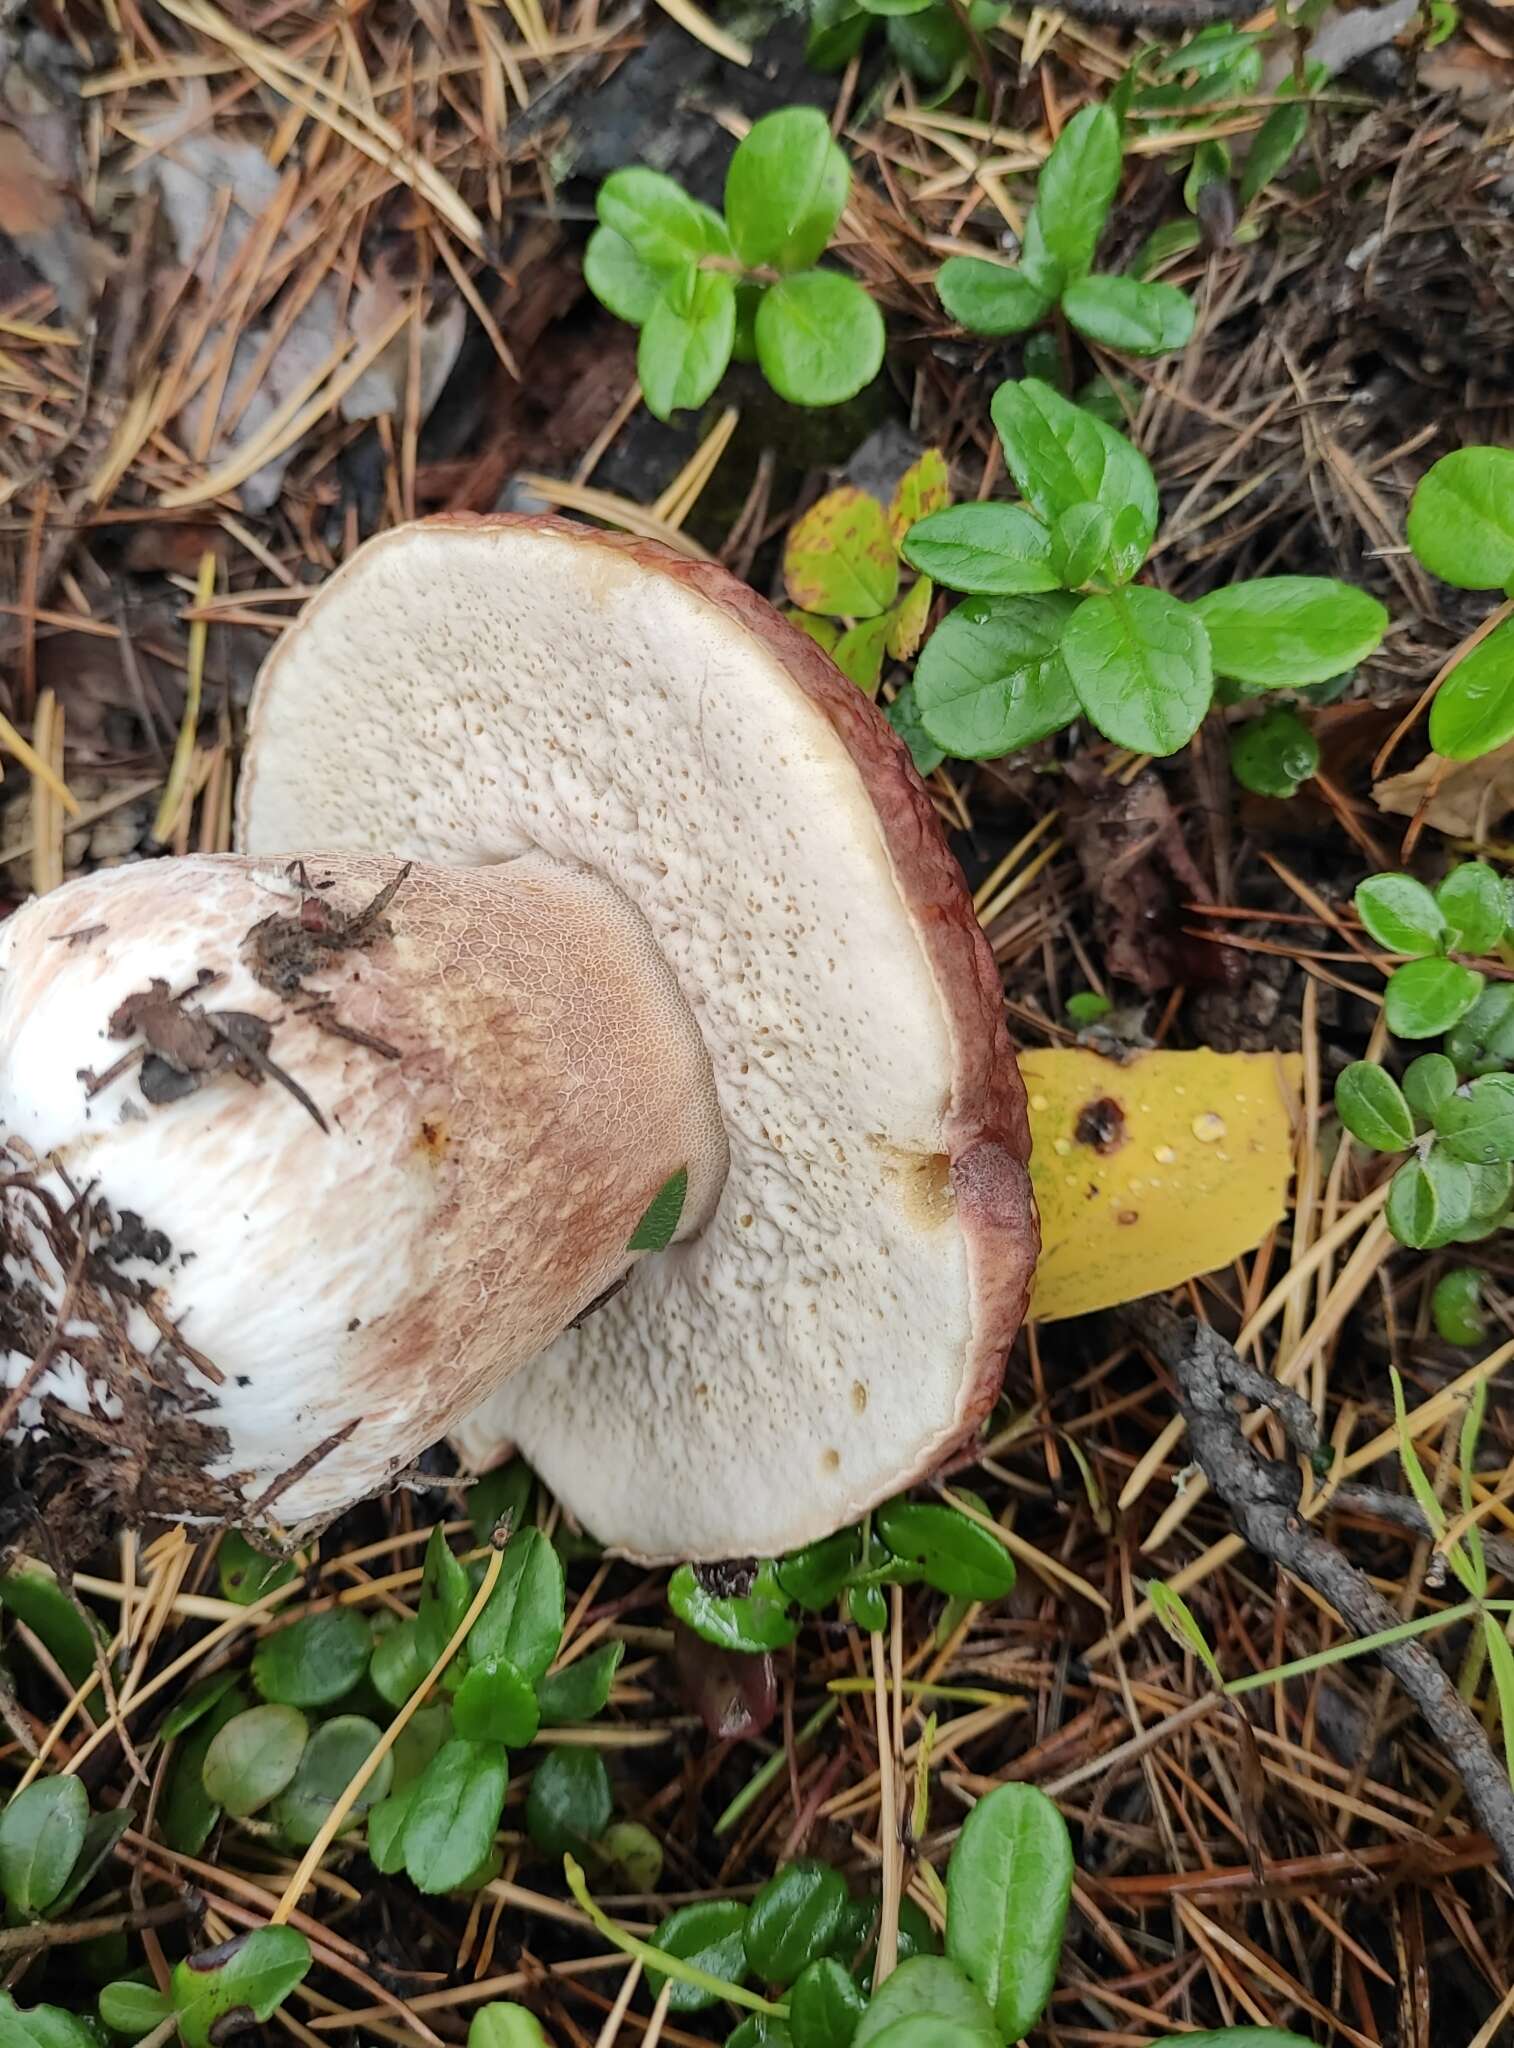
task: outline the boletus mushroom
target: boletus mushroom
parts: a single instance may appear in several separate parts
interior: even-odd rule
[[[927,1472],[986,1415],[1025,1306],[1037,1245],[1023,1092],[1003,1026],[999,979],[927,796],[894,732],[815,644],[719,567],[548,517],[429,520],[372,541],[323,587],[266,661],[250,712],[234,855],[156,861],[76,879],[0,926],[0,1125],[8,1136],[0,1430],[39,1464],[72,1456],[131,1510],[298,1529],[378,1491],[446,1434],[477,1470],[517,1443],[571,1512],[612,1548],[650,1561],[779,1552],[830,1531]]]

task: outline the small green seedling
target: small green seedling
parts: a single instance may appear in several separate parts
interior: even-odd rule
[[[1230,764],[1235,780],[1252,793],[1272,798],[1291,799],[1302,785],[1318,771],[1321,756],[1318,743],[1310,729],[1296,711],[1281,706],[1242,726],[1231,735]]]
[[[856,486],[844,485],[820,498],[790,529],[784,548],[783,575],[791,607],[787,615],[830,653],[839,668],[871,697],[877,691],[885,655],[903,661],[914,656],[924,635],[934,590],[930,577],[918,576],[901,595],[900,546],[913,523],[950,503],[947,463],[939,450],[929,449],[905,472],[888,505]]]
[[[1087,340],[1133,355],[1158,355],[1184,346],[1195,331],[1193,302],[1174,286],[1133,277],[1094,273],[1093,259],[1118,186],[1122,157],[1120,120],[1109,104],[1085,107],[1063,129],[1041,170],[1035,203],[1028,216],[1018,264],[1011,266],[973,257],[950,257],[937,275],[937,290],[947,312],[970,332],[996,337],[1020,333],[1039,324],[1056,306]]]
[[[882,364],[885,328],[878,308],[854,279],[817,265],[842,215],[850,186],[850,169],[819,110],[794,106],[758,119],[736,150],[727,174],[724,215],[690,196],[673,180],[644,166],[615,171],[599,188],[597,227],[585,253],[585,278],[597,298],[613,313],[640,329],[636,369],[647,406],[659,419],[702,404],[713,394],[731,360],[756,361],[778,395],[799,406],[839,405],[869,385]]]
[[[926,104],[934,107],[950,97],[968,75],[973,40],[995,27],[1007,9],[996,0],[969,0],[965,9],[954,9],[950,0],[811,0],[810,25],[806,45],[806,63],[821,73],[840,71],[860,51],[872,30],[882,25],[892,54],[901,67],[933,94]]]
[[[926,732],[948,753],[968,758],[1004,756],[1085,717],[1109,739],[1140,754],[1168,755],[1187,745],[1209,709],[1218,679],[1229,680],[1232,696],[1325,682],[1356,665],[1378,646],[1388,621],[1384,607],[1367,593],[1327,578],[1283,576],[1233,584],[1187,604],[1156,586],[1136,582],[1158,528],[1158,493],[1150,466],[1126,437],[1037,378],[1001,384],[991,410],[1022,504],[986,502],[953,506],[925,517],[905,537],[903,556],[918,572],[969,596],[936,628],[916,664],[915,697]]]
[[[1462,589],[1501,591],[1506,598],[1514,595],[1514,449],[1474,447],[1455,451],[1436,462],[1419,483],[1411,501],[1407,523],[1408,543],[1420,562],[1435,575]],[[1474,760],[1514,739],[1514,617],[1503,617],[1461,657],[1441,685],[1430,711],[1429,736],[1435,752],[1455,760]]]
[[[1503,879],[1486,862],[1459,864],[1433,892],[1407,873],[1370,876],[1354,893],[1357,912],[1370,936],[1405,962],[1389,976],[1384,998],[1386,1022],[1398,1036],[1418,1040],[1446,1034],[1446,1051],[1423,1054],[1406,1068],[1401,1086],[1378,1066],[1360,1061],[1344,1070],[1334,1091],[1337,1110],[1344,1128],[1373,1151],[1407,1154],[1390,1186],[1385,1219],[1399,1242],[1420,1250],[1482,1239],[1508,1222],[1514,1173],[1514,1076],[1505,1071],[1505,1052],[1514,1056],[1514,989],[1504,982],[1487,986],[1483,972],[1454,955],[1487,958],[1503,945],[1511,925],[1511,901]],[[1453,1292],[1443,1302],[1448,1317],[1454,1314]]]

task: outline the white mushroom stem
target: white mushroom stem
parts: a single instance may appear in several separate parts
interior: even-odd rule
[[[689,1180],[677,1237],[696,1236],[713,1212],[727,1172],[727,1148],[708,1058],[694,1019],[641,912],[603,878],[535,854],[482,870],[413,867],[381,917],[342,937],[400,867],[392,858],[345,854],[307,857],[304,877],[284,859],[194,858],[98,873],[25,907],[0,929],[0,1130],[65,1204],[83,1189],[117,1221],[128,1211],[168,1241],[165,1258],[130,1257],[115,1269],[156,1289],[154,1304],[214,1371],[188,1370],[212,1474],[285,1527],[328,1515],[374,1492],[625,1276],[638,1257],[627,1245],[653,1196],[682,1168]],[[47,1427],[47,1395],[82,1402],[100,1329],[64,1327],[44,1380],[29,1388],[23,1420]],[[12,1196],[5,1263],[10,1284],[37,1279],[56,1312],[66,1277]],[[189,1053],[157,1017],[110,1037],[111,1018],[155,983],[166,983]],[[130,1312],[136,1369],[151,1377],[159,1329],[141,1307]],[[0,1362],[0,1407],[34,1362],[15,1351]],[[269,1026],[265,1051],[246,1054],[247,1032],[226,1014]]]

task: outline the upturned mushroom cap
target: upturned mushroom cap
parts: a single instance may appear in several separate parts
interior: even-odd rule
[[[374,540],[323,588],[265,665],[252,710],[239,813],[240,846],[257,855],[360,848],[447,866],[486,867],[535,854],[593,872],[637,908],[682,993],[709,1060],[731,1162],[714,1210],[688,1238],[638,1265],[622,1293],[499,1385],[454,1439],[478,1466],[517,1442],[570,1510],[611,1547],[651,1560],[778,1552],[826,1533],[930,1470],[988,1411],[1025,1306],[1037,1245],[1023,1093],[1003,1026],[999,979],[919,778],[886,721],[809,639],[721,568],[553,519],[428,521]]]

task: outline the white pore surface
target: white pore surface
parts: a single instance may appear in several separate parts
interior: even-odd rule
[[[240,845],[251,853],[371,849],[447,864],[499,863],[532,848],[595,868],[640,906],[675,973],[709,1050],[730,1145],[730,1177],[703,1234],[639,1265],[623,1292],[501,1387],[457,1439],[480,1462],[513,1438],[568,1507],[607,1544],[652,1560],[774,1553],[832,1530],[911,1478],[960,1423],[971,1329],[967,1261],[944,1187],[942,1128],[954,1069],[944,1007],[896,884],[871,801],[845,748],[762,642],[695,591],[614,552],[545,531],[434,526],[383,536],[335,579],[264,669],[242,793]]]

